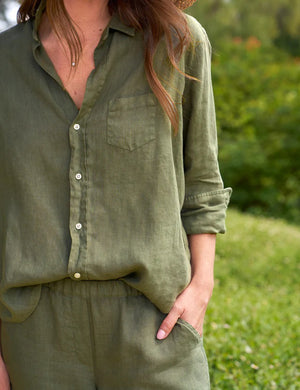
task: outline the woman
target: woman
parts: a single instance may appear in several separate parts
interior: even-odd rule
[[[167,389],[177,390],[209,389],[209,372],[203,341],[203,324],[206,308],[213,291],[213,268],[216,234],[225,232],[225,214],[232,188],[224,189],[218,166],[215,114],[210,72],[211,47],[204,30],[196,20],[181,11],[193,2],[189,0],[43,0],[24,0],[20,7],[17,26],[1,34],[0,170],[1,193],[0,208],[1,271],[0,302],[2,356],[0,374],[0,390],[12,390]]]

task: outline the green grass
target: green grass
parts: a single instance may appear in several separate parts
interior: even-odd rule
[[[256,217],[229,210],[227,216],[227,231],[225,235],[218,235],[215,268],[215,288],[207,309],[204,324],[204,345],[209,360],[212,390],[276,389],[293,390],[300,389],[300,277],[300,228],[289,225],[283,221]]]

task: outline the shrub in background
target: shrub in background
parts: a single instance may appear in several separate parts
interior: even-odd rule
[[[213,77],[219,134],[219,153],[221,169],[225,184],[233,187],[232,203],[242,210],[254,213],[286,218],[293,222],[300,223],[300,66],[298,58],[293,58],[271,46],[262,46],[257,38],[253,37],[244,40],[238,37],[223,45],[221,49],[214,51],[213,60]]]

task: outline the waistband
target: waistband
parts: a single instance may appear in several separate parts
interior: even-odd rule
[[[49,289],[56,293],[58,293],[67,296],[72,296],[89,297],[93,296],[100,297],[115,297],[132,296],[136,296],[143,295],[143,293],[130,286],[122,280],[115,279],[113,280],[87,280],[75,281],[71,278],[67,278],[62,280],[51,282],[45,283],[41,286],[45,289]]]

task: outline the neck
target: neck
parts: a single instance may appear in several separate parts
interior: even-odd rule
[[[110,19],[110,14],[108,8],[108,0],[64,0],[64,4],[66,9],[68,13],[71,18],[79,28],[83,31],[89,30],[95,27],[100,26],[108,20]]]
[[[108,23],[111,17],[108,7],[108,0],[64,0],[64,5],[78,33],[83,46],[90,41],[99,40],[99,36]],[[51,37],[55,40],[57,39],[46,14],[44,12],[39,29],[39,33],[43,40],[51,39]],[[59,44],[64,46],[65,42],[60,38]]]

